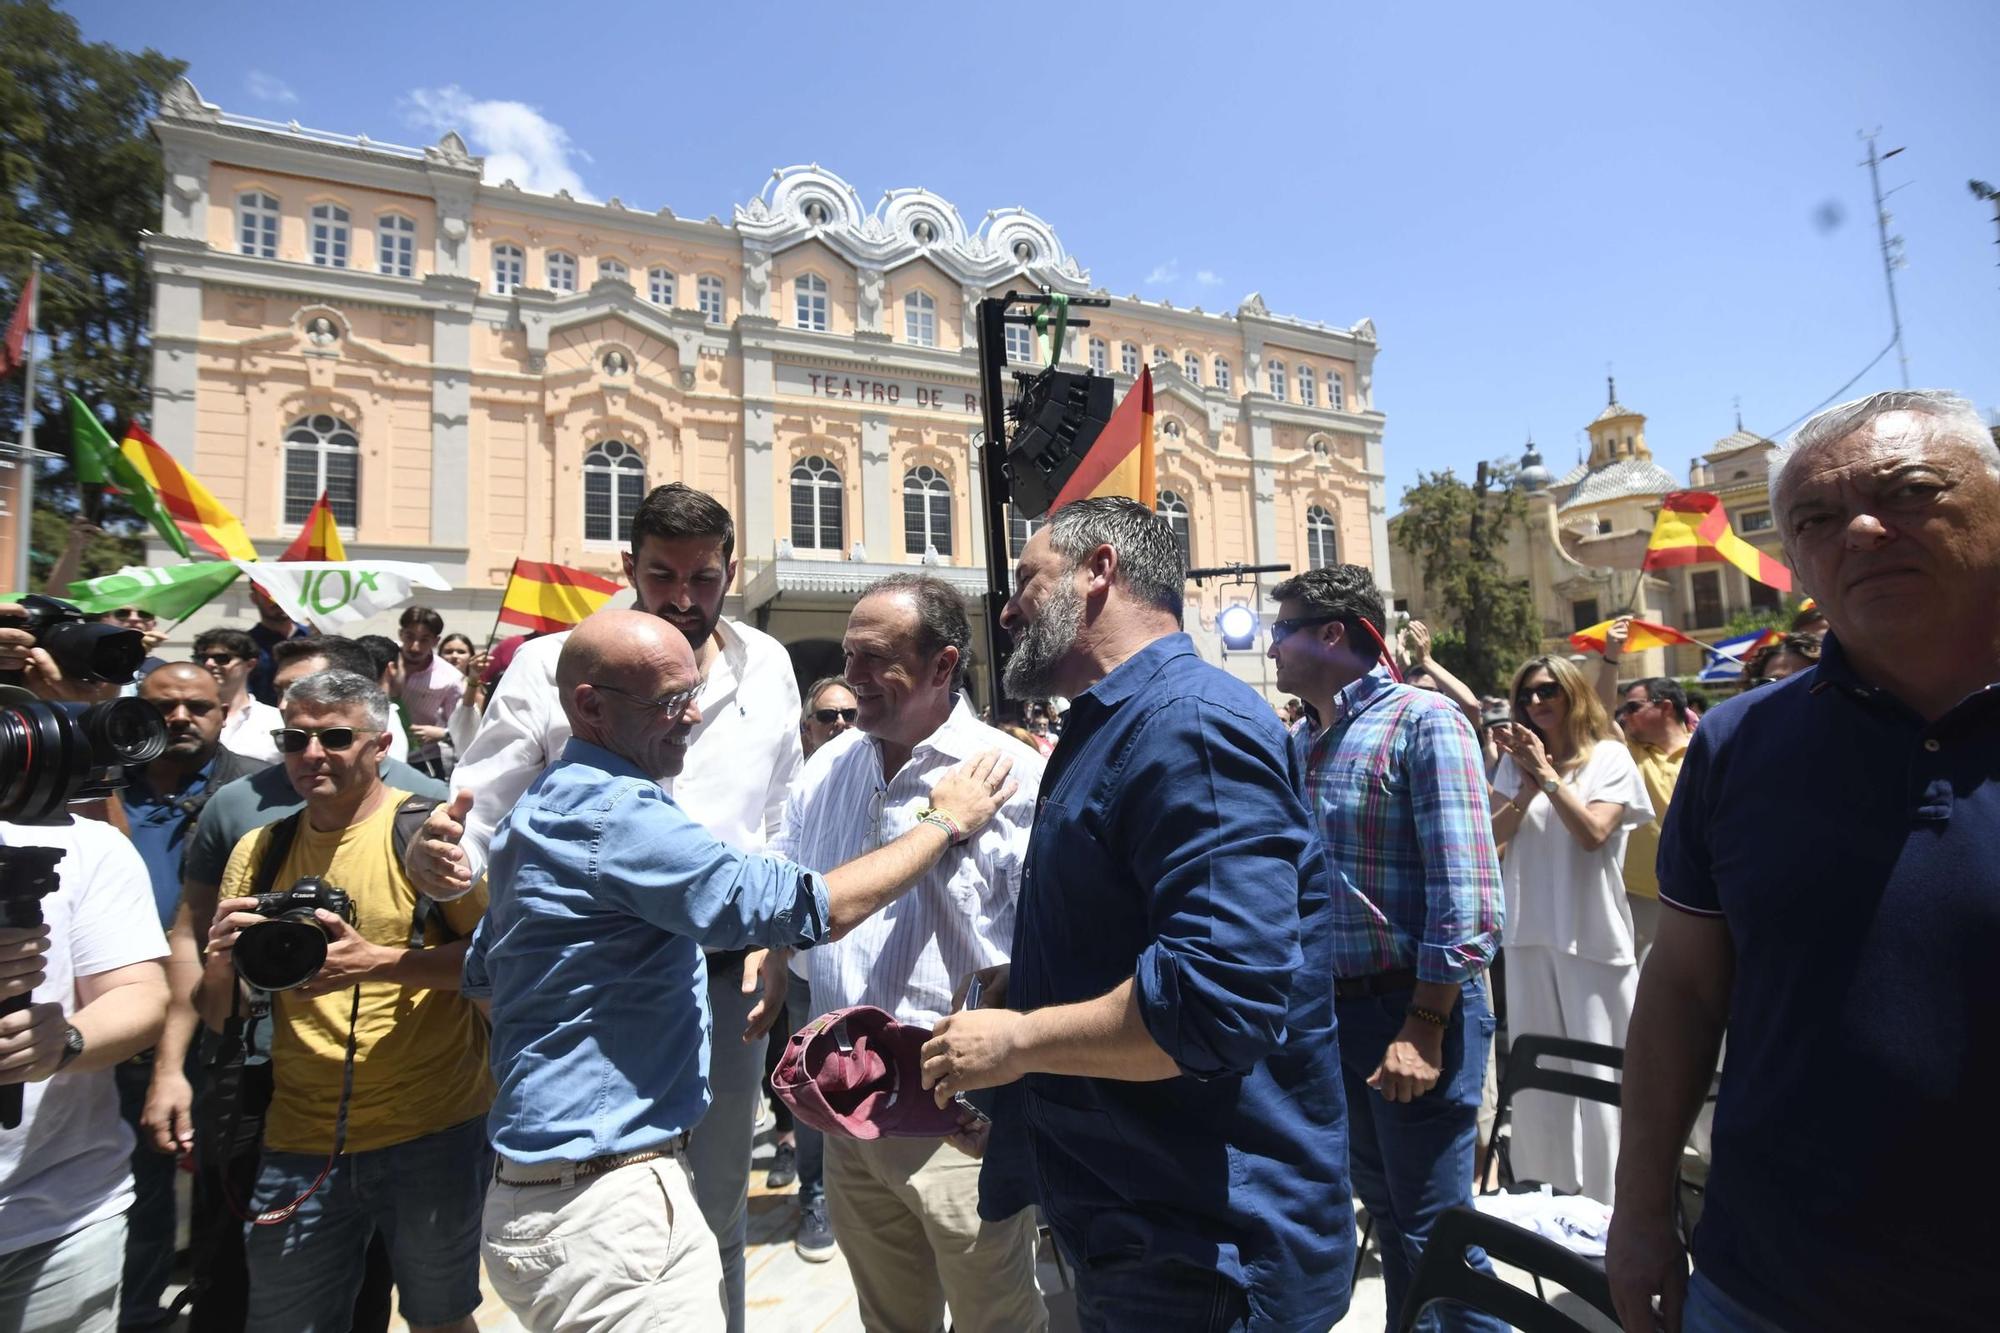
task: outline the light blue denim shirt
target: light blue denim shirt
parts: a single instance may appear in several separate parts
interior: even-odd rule
[[[784,859],[737,853],[692,821],[660,786],[624,759],[592,744],[571,738],[558,761],[540,776],[499,827],[489,867],[490,905],[465,957],[464,994],[491,1001],[493,1072],[500,1091],[487,1122],[495,1151],[518,1164],[571,1161],[665,1147],[700,1119],[708,1105],[711,1022],[701,949],[812,945],[827,938],[829,904],[821,876]]]

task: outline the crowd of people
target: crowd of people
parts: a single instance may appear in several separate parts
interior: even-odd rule
[[[981,717],[964,686],[973,618],[949,583],[919,572],[886,577],[859,596],[844,630],[841,674],[799,687],[784,647],[722,611],[738,571],[734,521],[717,499],[677,483],[644,497],[624,560],[633,602],[487,654],[421,605],[402,613],[396,639],[315,634],[258,592],[254,625],[200,634],[189,661],[150,659],[130,689],[166,726],[166,748],[74,821],[0,824],[0,845],[63,850],[44,925],[0,928],[0,996],[35,1000],[0,1017],[0,1083],[24,1088],[22,1128],[0,1130],[0,1321],[23,1330],[169,1326],[178,1162],[194,1172],[186,1317],[196,1330],[385,1329],[393,1301],[417,1333],[473,1330],[484,1279],[526,1328],[742,1330],[751,1154],[767,1096],[778,1113],[766,1185],[797,1190],[799,1254],[844,1257],[868,1329],[1029,1331],[1049,1326],[1036,1249],[1048,1228],[1086,1330],[1325,1330],[1347,1313],[1363,1209],[1396,1328],[1438,1219],[1480,1193],[1500,1028],[1622,1051],[1622,1106],[1532,1091],[1512,1101],[1506,1174],[1610,1205],[1607,1274],[1627,1332],[1980,1327],[1990,1225],[1961,1159],[1982,1123],[1999,1024],[1979,971],[2000,913],[2000,450],[1970,408],[1948,394],[1879,394],[1814,417],[1773,466],[1772,509],[1815,609],[1747,666],[1741,695],[1704,708],[1671,678],[1624,678],[1625,620],[1594,661],[1538,655],[1485,700],[1434,659],[1425,626],[1393,627],[1366,568],[1315,568],[1278,583],[1269,638],[1282,708],[1200,656],[1182,626],[1185,562],[1171,530],[1130,500],[1073,502],[1030,536],[1014,571],[1006,692],[1031,704],[1018,728]],[[46,700],[97,701],[121,685],[74,680],[0,607],[0,669]],[[1690,1277],[1676,1183],[1699,1116],[1707,1182]],[[1493,1317],[1445,1305],[1426,1327],[1498,1329]],[[164,646],[147,612],[110,618]]]

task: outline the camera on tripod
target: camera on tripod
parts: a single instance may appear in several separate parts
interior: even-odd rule
[[[266,919],[241,930],[231,951],[239,978],[254,989],[271,992],[293,989],[308,983],[325,964],[330,934],[314,913],[325,909],[353,926],[356,919],[351,895],[317,877],[303,877],[289,889],[256,895],[249,911]]]

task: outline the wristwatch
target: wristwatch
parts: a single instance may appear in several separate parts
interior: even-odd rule
[[[66,1024],[64,1038],[64,1049],[54,1072],[61,1072],[83,1054],[85,1049],[85,1039],[79,1029],[72,1024]]]
[[[1540,781],[1540,789],[1546,795],[1552,796],[1560,786],[1562,782],[1557,778],[1547,778]]]

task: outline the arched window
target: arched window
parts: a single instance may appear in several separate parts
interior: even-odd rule
[[[1202,381],[1200,357],[1191,352],[1184,354],[1182,364],[1184,376],[1191,385],[1199,386]]]
[[[1034,361],[1034,336],[1028,325],[1005,325],[1005,347],[1008,360],[1025,364]]]
[[[1028,541],[1035,531],[1045,525],[1046,519],[1030,519],[1021,515],[1010,506],[1010,557],[1018,561]]]
[[[597,278],[601,281],[609,279],[624,283],[629,283],[629,270],[626,264],[614,258],[603,258],[598,261]]]
[[[1334,410],[1344,410],[1344,381],[1339,373],[1330,371],[1326,378],[1328,407]]]
[[[646,489],[645,461],[630,445],[618,440],[606,440],[592,447],[583,459],[584,499],[584,536],[586,541],[629,543],[633,518]]]
[[[1219,356],[1214,359],[1214,385],[1218,390],[1229,391],[1232,385],[1232,376],[1230,362],[1225,358]]]
[[[1108,344],[1102,339],[1093,337],[1088,342],[1089,367],[1092,373],[1104,375],[1109,373],[1109,353]]]
[[[1168,490],[1157,493],[1156,514],[1166,522],[1180,548],[1184,566],[1192,563],[1190,519],[1186,500],[1176,492]]]
[[[829,328],[828,285],[819,275],[807,273],[795,279],[795,324],[799,329],[825,333]]]
[[[932,297],[923,291],[912,291],[904,298],[905,332],[906,340],[914,346],[935,347],[937,343],[936,303]]]
[[[1338,564],[1336,528],[1333,516],[1323,507],[1314,505],[1308,508],[1306,523],[1307,557],[1309,568],[1324,568]]]
[[[524,285],[524,254],[520,247],[510,244],[501,244],[493,247],[493,289],[496,294],[510,294]]]
[[[1297,371],[1300,400],[1303,405],[1310,407],[1317,407],[1317,390],[1315,373],[1310,366],[1301,365]]]
[[[319,413],[300,418],[285,433],[284,523],[295,525],[304,523],[322,492],[327,495],[336,523],[352,531],[357,523],[359,436],[350,424],[330,414]]]
[[[320,203],[310,209],[309,248],[312,263],[319,266],[339,268],[348,268],[350,233],[350,218],[346,209],[332,203]]]
[[[790,475],[791,541],[794,548],[839,551],[843,544],[842,521],[842,484],[840,474],[825,458],[816,455],[807,457],[794,466]]]
[[[376,227],[378,246],[378,269],[381,274],[406,278],[414,277],[416,222],[407,216],[391,213],[378,217]]]
[[[1282,401],[1287,399],[1286,369],[1282,361],[1273,359],[1267,365],[1267,383],[1269,394]]]
[[[718,325],[724,323],[725,317],[724,285],[721,279],[713,275],[701,275],[697,281],[698,309],[707,323]]]
[[[1130,377],[1136,377],[1140,369],[1138,348],[1134,345],[1129,343],[1123,343],[1120,349],[1120,365],[1121,373]]]
[[[237,197],[237,214],[239,249],[242,254],[275,260],[278,256],[280,204],[276,197],[260,191],[249,191]]]
[[[1172,355],[1171,350],[1163,346],[1156,346],[1153,353],[1152,364],[1156,365],[1164,365],[1172,362]]]
[[[951,490],[945,478],[932,467],[923,464],[907,472],[903,489],[905,517],[905,551],[911,555],[923,555],[927,549],[933,549],[941,556],[951,556]]]
[[[648,299],[652,304],[671,307],[675,301],[675,275],[670,269],[659,267],[648,270]]]
[[[555,294],[571,294],[577,290],[578,268],[576,258],[567,252],[559,251],[549,251],[545,263],[547,288]]]

